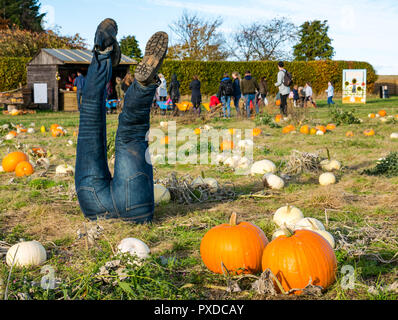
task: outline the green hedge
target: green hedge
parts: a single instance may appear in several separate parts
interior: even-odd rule
[[[234,71],[238,71],[242,76],[246,70],[250,70],[253,76],[258,80],[264,75],[267,79],[270,93],[274,94],[278,91],[274,85],[278,73],[277,63],[272,61],[262,62],[212,62],[190,61],[182,61],[166,60],[163,65],[160,71],[165,75],[166,80],[170,81],[172,73],[176,74],[181,84],[181,95],[190,94],[189,85],[193,75],[198,75],[201,82],[201,90],[203,95],[211,95],[217,92],[219,84],[224,72],[231,74]],[[373,67],[368,62],[346,61],[332,61],[288,62],[285,63],[286,69],[292,72],[294,84],[304,85],[307,80],[311,83],[315,93],[323,93],[327,86],[329,80],[333,82],[336,92],[341,92],[342,74],[342,69],[367,69],[367,88],[368,92],[373,92],[374,84],[377,80],[377,76]],[[26,65],[30,60],[30,58],[14,58],[0,57],[0,91],[12,90],[18,87],[19,83],[26,84]]]
[[[20,83],[25,86],[26,83],[26,65],[30,60],[32,58],[18,58],[0,57],[0,91],[6,91],[18,88]]]
[[[278,71],[277,62],[272,61],[260,62],[211,62],[166,60],[161,68],[160,72],[165,75],[167,81],[170,81],[172,73],[175,73],[181,84],[181,94],[190,94],[189,84],[192,80],[192,75],[198,75],[201,82],[201,92],[205,95],[211,95],[217,92],[219,84],[224,72],[231,74],[233,71],[237,71],[243,76],[246,70],[250,70],[252,74],[258,81],[261,77],[265,76],[267,80],[270,93],[275,95],[277,88],[273,85],[276,81]],[[342,82],[342,73],[343,69],[367,69],[367,91],[372,93],[377,76],[373,67],[368,62],[346,61],[332,61],[319,61],[301,62],[297,61],[285,63],[286,69],[292,73],[294,83],[300,86],[304,86],[305,82],[309,81],[315,93],[323,93],[327,88],[327,81],[333,81],[336,92],[341,92]]]

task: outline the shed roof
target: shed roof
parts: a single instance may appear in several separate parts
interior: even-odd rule
[[[92,50],[74,49],[54,49],[44,48],[28,63],[29,65],[40,64],[90,64],[92,57]],[[122,54],[120,64],[130,65],[138,63],[135,60]]]

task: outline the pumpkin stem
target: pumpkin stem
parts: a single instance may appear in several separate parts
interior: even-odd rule
[[[234,211],[231,215],[230,220],[229,222],[230,226],[236,226],[237,224],[237,213],[235,212]]]
[[[287,237],[289,237],[293,236],[294,231],[287,227],[286,223],[283,223],[283,224],[281,228],[283,232],[284,232]]]
[[[205,177],[203,169],[201,172],[201,176],[204,180]]]
[[[331,157],[330,159],[330,153],[328,148],[326,146],[328,160],[330,161]]]
[[[290,204],[286,204],[287,210],[286,208],[287,213],[290,213],[292,206]]]

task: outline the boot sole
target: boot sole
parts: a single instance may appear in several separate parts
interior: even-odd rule
[[[137,66],[135,72],[135,76],[137,80],[142,83],[147,83],[151,81],[155,76],[160,68],[165,57],[167,52],[168,46],[168,37],[167,33],[161,31],[154,34],[148,41],[146,45],[145,51],[145,55],[141,62]]]

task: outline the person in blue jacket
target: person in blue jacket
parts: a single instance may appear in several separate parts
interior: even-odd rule
[[[237,114],[238,117],[240,114],[239,102],[241,98],[240,80],[240,74],[236,71],[235,70],[232,74],[233,80],[233,100],[234,104]]]
[[[74,81],[73,85],[77,87],[77,99],[78,109],[80,112],[81,101],[83,88],[84,88],[85,81],[85,77],[83,76],[81,72],[77,72],[77,76],[74,80]]]
[[[223,112],[224,118],[228,117],[229,119],[231,116],[230,104],[233,94],[233,85],[232,81],[227,73],[224,73],[223,77],[220,83],[219,88],[217,95],[217,96],[222,103],[223,105]],[[227,115],[225,109],[225,108],[227,108]]]

